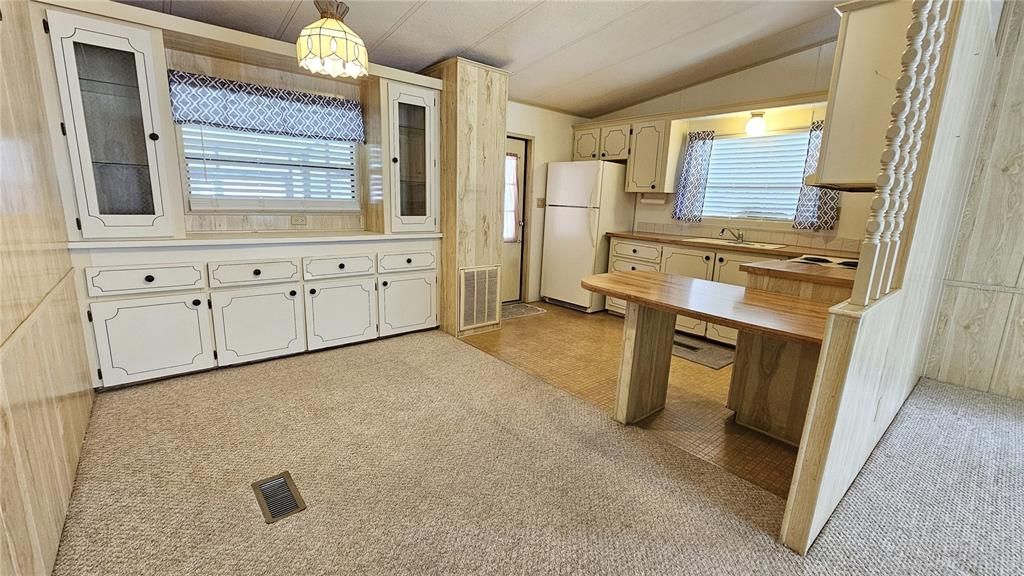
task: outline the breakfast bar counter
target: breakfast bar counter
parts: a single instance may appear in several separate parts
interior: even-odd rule
[[[635,271],[600,274],[584,278],[581,283],[585,289],[626,301],[623,353],[616,393],[613,418],[624,424],[636,423],[664,408],[677,314],[735,328],[740,331],[728,405],[736,414],[737,422],[792,444],[798,444],[810,391],[831,303],[799,298],[784,294],[657,272]]]

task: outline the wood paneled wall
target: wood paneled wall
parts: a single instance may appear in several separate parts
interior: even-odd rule
[[[434,66],[424,73],[442,80],[444,84],[441,99],[441,226],[443,234],[441,272],[441,327],[448,333],[461,336],[473,331],[458,331],[459,295],[459,270],[465,268],[500,265],[502,244],[502,202],[503,196],[508,77],[506,72],[459,58],[453,58]]]
[[[1024,241],[1024,136],[1024,43],[1021,39],[1024,3],[1011,2],[1006,4],[1001,34],[999,69],[989,118],[985,125],[984,142],[960,221],[953,257],[946,275],[939,313],[925,374],[939,380],[1018,399],[1024,399]]]
[[[4,17],[0,23],[0,84],[0,176],[0,362],[0,574],[48,574],[53,565],[92,403],[92,395],[71,266],[66,245],[66,232],[49,136],[43,117],[41,85],[34,55],[26,52],[35,49],[30,30],[40,22],[31,22],[26,0],[3,0],[0,5]]]
[[[956,2],[943,61],[945,69],[936,82],[933,116],[926,139],[931,143],[923,152],[910,202],[913,217],[908,219],[907,230],[914,233],[906,242],[905,271],[900,289],[863,308],[846,303],[832,308],[782,528],[782,542],[804,554],[813,542],[924,371],[925,352],[935,319],[944,270],[953,248],[953,235],[979,148],[986,109],[977,103],[990,101],[996,64],[995,49],[986,2]]]

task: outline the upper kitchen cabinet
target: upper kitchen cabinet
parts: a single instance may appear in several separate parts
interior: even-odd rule
[[[440,175],[438,160],[440,124],[436,90],[383,79],[369,81],[364,89],[367,116],[368,188],[369,193],[367,226],[369,230],[387,233],[416,232],[434,232],[439,229]],[[380,157],[380,168],[375,167],[376,157]]]
[[[626,160],[629,156],[630,134],[630,124],[624,124],[597,128],[575,130],[573,138],[573,160]]]
[[[674,193],[676,170],[680,147],[684,136],[683,132],[684,122],[661,119],[634,123],[631,126],[630,142],[625,188],[626,192],[647,193]]]
[[[58,11],[50,10],[47,15],[59,92],[78,212],[78,224],[85,238],[167,237],[175,235],[175,219],[168,214],[171,198],[179,192],[177,155],[170,116],[163,43],[159,32]]]
[[[855,190],[874,190],[891,115],[890,110],[896,97],[896,83],[901,71],[901,59],[906,43],[906,34],[913,13],[909,2],[889,2],[853,1],[835,7],[841,15],[840,27],[832,73],[822,142],[816,174],[808,180],[818,186]]]

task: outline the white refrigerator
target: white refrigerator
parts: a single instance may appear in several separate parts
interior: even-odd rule
[[[541,294],[543,300],[590,312],[604,310],[605,297],[581,288],[581,280],[587,276],[607,271],[609,244],[606,232],[632,230],[635,204],[634,195],[624,192],[625,165],[602,161],[549,163],[546,192],[545,228],[542,259]]]

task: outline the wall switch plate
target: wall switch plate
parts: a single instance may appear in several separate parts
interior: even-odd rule
[[[545,208],[546,204],[546,198],[542,197],[536,199],[536,207],[539,208]]]
[[[304,215],[292,215],[290,218],[290,224],[293,226],[307,226],[307,217]]]

